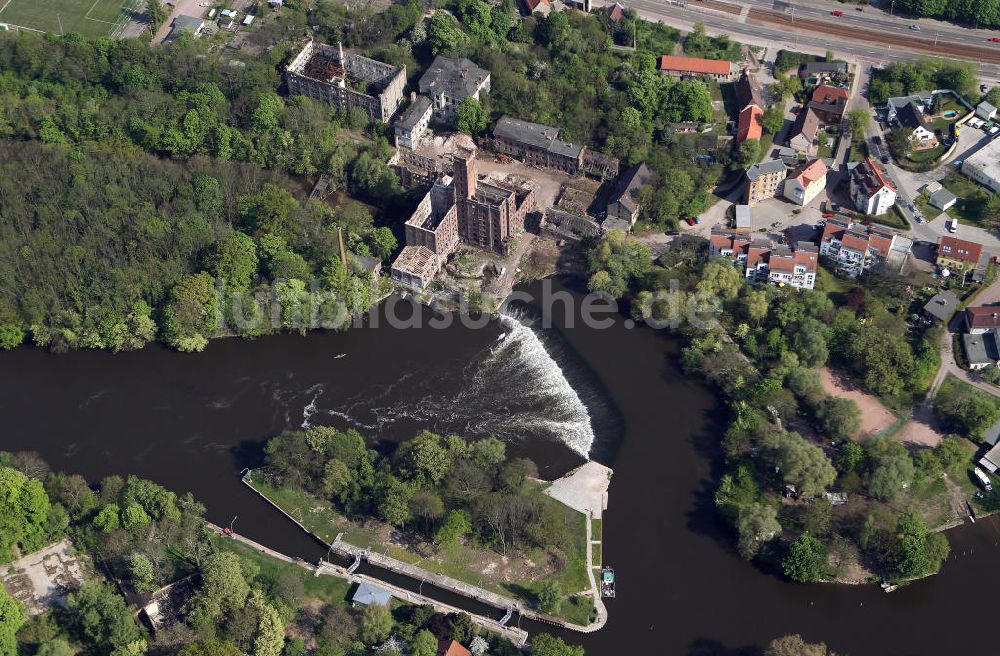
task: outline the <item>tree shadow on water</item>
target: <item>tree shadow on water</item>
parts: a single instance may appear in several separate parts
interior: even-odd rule
[[[762,656],[762,651],[757,646],[728,647],[716,640],[705,638],[697,638],[687,647],[686,656]]]

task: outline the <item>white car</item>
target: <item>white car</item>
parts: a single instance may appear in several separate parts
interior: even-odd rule
[[[922,29],[920,25],[914,24],[913,24],[909,26],[909,30],[919,31]]]

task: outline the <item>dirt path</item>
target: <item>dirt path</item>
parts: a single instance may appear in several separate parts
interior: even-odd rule
[[[898,418],[874,396],[862,391],[845,373],[832,371],[825,367],[820,370],[824,390],[830,395],[853,400],[857,403],[862,413],[862,423],[857,437],[874,435],[890,427]]]

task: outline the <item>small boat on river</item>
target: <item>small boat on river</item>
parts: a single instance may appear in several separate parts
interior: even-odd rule
[[[601,571],[601,578],[600,585],[602,597],[613,598],[615,597],[615,574],[612,568],[605,566]]]

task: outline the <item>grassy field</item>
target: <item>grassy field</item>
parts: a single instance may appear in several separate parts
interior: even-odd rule
[[[254,478],[253,487],[292,516],[323,541],[332,542],[338,533],[343,533],[343,540],[356,546],[371,548],[397,559],[498,593],[534,603],[543,583],[549,580],[555,580],[569,596],[589,588],[586,559],[586,516],[563,505],[573,544],[566,552],[564,567],[547,575],[513,583],[485,573],[484,569],[499,574],[499,567],[484,567],[484,563],[507,561],[493,551],[470,545],[460,545],[453,549],[442,549],[429,556],[422,555],[397,543],[387,542],[388,527],[372,519],[362,526],[343,517],[325,501],[294,489],[270,486],[259,478]],[[587,624],[593,611],[593,605],[589,598],[571,597],[557,614],[570,621]],[[520,559],[526,562],[545,563],[549,555],[540,550],[531,550]]]
[[[957,203],[947,211],[950,217],[959,219],[961,223],[987,228],[992,227],[981,220],[986,203],[990,196],[989,192],[975,182],[956,172],[950,174],[942,181],[942,185],[958,197]]]
[[[87,37],[95,37],[113,35],[123,26],[132,10],[138,7],[142,0],[0,0],[0,22],[31,30],[61,34],[75,32]]]

